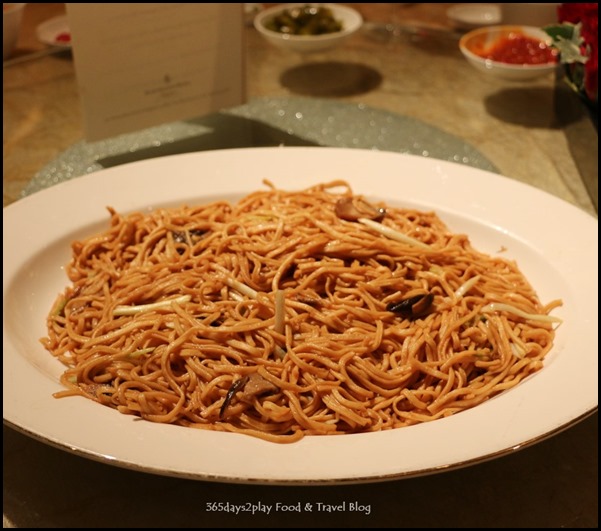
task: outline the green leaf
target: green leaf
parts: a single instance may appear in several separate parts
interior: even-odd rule
[[[566,23],[550,25],[542,28],[553,40],[552,46],[560,52],[560,60],[562,64],[583,63],[587,63],[588,57],[582,54],[581,45],[585,42],[581,35],[581,23],[576,24]]]
[[[552,25],[546,26],[542,28],[555,42],[560,37],[564,39],[571,40],[574,32],[574,25],[560,24],[562,25]]]
[[[554,45],[560,53],[560,59],[562,63],[586,63],[589,57],[582,55],[580,47],[572,41],[560,38]]]

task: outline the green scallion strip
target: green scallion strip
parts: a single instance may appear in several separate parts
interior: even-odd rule
[[[279,359],[284,359],[286,352],[283,348],[277,345],[276,346],[274,350],[275,354],[277,355]]]
[[[526,353],[523,348],[512,341],[510,341],[510,345],[512,352],[515,357],[519,359],[523,359]]]
[[[466,293],[477,283],[480,278],[480,275],[476,275],[468,280],[464,283],[456,290],[454,294],[456,298],[461,298]]]
[[[223,278],[225,283],[231,288],[239,292],[239,294],[244,295],[253,299],[257,299],[258,293],[257,291],[243,283],[235,279],[230,276],[230,272],[225,268],[217,264],[214,264],[214,268],[219,272]],[[241,297],[234,293],[230,292],[230,296],[235,300],[240,301],[244,300]]]
[[[148,347],[146,348],[140,349],[127,354],[126,358],[130,359],[134,359],[151,352],[155,350],[156,347]]]
[[[563,322],[560,318],[544,314],[532,314],[521,310],[511,305],[503,303],[490,303],[481,309],[481,313],[491,313],[503,311],[514,314],[529,320],[545,322],[559,323]]]
[[[385,236],[393,240],[411,245],[417,247],[425,249],[430,249],[430,246],[418,240],[408,236],[397,230],[391,228],[367,218],[359,218],[358,221]]]
[[[285,303],[284,290],[278,289],[275,294],[275,320],[274,329],[276,333],[280,334],[284,334],[285,328]]]
[[[285,334],[285,301],[284,290],[278,289],[275,293],[275,318],[274,329],[276,333],[281,334]],[[276,345],[275,350],[276,355],[282,360],[285,356],[285,351],[281,346]]]
[[[228,276],[224,274],[224,278],[227,285],[240,293],[254,299],[258,298],[257,297],[257,292],[245,284],[240,282],[239,281]]]
[[[63,298],[60,299],[56,305],[55,309],[52,311],[53,316],[64,316],[64,310],[66,306],[67,303],[67,299],[63,297]]]
[[[113,314],[117,316],[129,315],[133,315],[137,313],[170,307],[174,303],[181,304],[191,300],[191,295],[183,295],[178,297],[157,302],[141,305],[129,306],[123,305],[115,307]]]

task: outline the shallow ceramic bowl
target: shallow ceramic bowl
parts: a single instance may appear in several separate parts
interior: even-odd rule
[[[254,19],[254,27],[270,43],[281,48],[302,53],[323,51],[332,48],[341,44],[349,37],[360,29],[363,23],[363,19],[360,13],[350,7],[337,4],[324,4],[299,3],[295,4],[282,4],[264,10],[258,13]],[[342,24],[342,30],[335,32],[316,35],[296,35],[282,33],[268,29],[265,24],[274,17],[286,10],[308,6],[306,5],[326,8],[330,9],[334,18]]]
[[[482,57],[484,53],[501,40],[517,33],[540,40],[547,45],[551,43],[551,39],[542,29],[530,26],[507,25],[478,28],[462,36],[459,42],[459,48],[470,64],[480,71],[493,77],[517,81],[530,80],[551,74],[559,67],[556,61],[539,64],[519,64],[496,61]]]
[[[457,4],[447,9],[446,14],[450,21],[457,27],[465,30],[469,30],[487,26],[498,25],[501,21],[501,8],[496,4]]]
[[[3,60],[6,60],[13,52],[17,42],[21,25],[21,22],[25,3],[3,3]]]

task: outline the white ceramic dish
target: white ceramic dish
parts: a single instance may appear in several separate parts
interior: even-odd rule
[[[353,8],[338,4],[322,4],[298,3],[296,4],[282,4],[271,7],[259,12],[254,19],[254,27],[267,41],[278,47],[295,52],[304,53],[323,51],[341,45],[344,41],[361,28],[363,21],[361,14]],[[265,23],[283,11],[307,6],[312,5],[327,8],[331,11],[334,18],[342,24],[342,31],[318,35],[289,35],[267,29]]]
[[[597,220],[573,206],[539,190],[495,174],[454,163],[415,156],[368,150],[316,147],[283,147],[209,151],[147,160],[103,170],[43,190],[4,208],[3,412],[5,423],[46,443],[104,463],[157,474],[234,483],[297,484],[356,483],[410,477],[462,467],[507,454],[551,436],[593,412],[598,406],[598,255]],[[502,256],[516,260],[544,301],[561,298],[565,304],[553,313],[564,320],[542,370],[513,389],[481,405],[451,417],[416,426],[375,433],[304,438],[297,444],[278,445],[247,436],[155,424],[126,416],[84,398],[53,399],[52,394],[61,388],[58,379],[63,367],[43,349],[37,339],[45,335],[45,319],[53,300],[67,283],[63,267],[69,259],[71,241],[107,227],[109,205],[121,212],[224,198],[232,200],[262,187],[265,177],[281,188],[294,190],[331,179],[346,179],[356,192],[396,205],[435,210],[453,231],[467,233],[476,247],[493,255],[506,248]]]
[[[521,34],[541,41],[547,44],[551,43],[551,38],[540,28],[528,26],[510,25],[503,25],[475,29],[462,36],[459,42],[459,48],[468,62],[478,70],[493,77],[515,81],[527,81],[554,73],[559,66],[557,62],[550,62],[542,64],[513,64],[496,61],[482,57],[479,53],[488,49],[501,39],[506,38],[513,34]]]
[[[36,36],[39,41],[52,46],[67,48],[71,48],[71,42],[70,37],[71,35],[67,16],[58,16],[45,21],[36,27]]]
[[[461,29],[473,29],[493,25],[498,25],[501,21],[501,8],[495,4],[479,4],[458,4],[451,7],[446,11],[448,19],[457,27]]]

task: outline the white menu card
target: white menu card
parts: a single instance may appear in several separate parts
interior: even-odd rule
[[[85,137],[90,142],[169,122],[192,118],[244,103],[243,4],[213,3],[140,3],[66,3],[77,81],[83,108]]]

